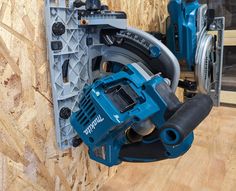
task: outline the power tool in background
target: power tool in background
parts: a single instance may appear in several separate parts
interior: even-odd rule
[[[182,73],[189,72],[193,75],[185,75],[183,81],[179,81],[179,86],[185,89],[185,93],[186,97],[192,97],[197,92],[199,92],[210,95],[214,103],[214,105],[219,106],[220,102],[221,80],[222,76],[223,54],[225,21],[224,17],[215,17],[214,9],[208,9],[207,4],[199,4],[199,0],[170,0],[168,6],[169,16],[167,20],[166,45],[178,59],[180,63]],[[216,34],[212,31],[218,32]]]
[[[72,1],[58,0],[60,1],[45,0],[47,38],[53,96],[56,131],[58,144],[61,149],[66,149],[72,146],[77,147],[83,142],[88,146],[90,157],[94,160],[108,166],[118,165],[123,161],[138,162],[149,162],[178,157],[185,153],[190,147],[193,141],[193,131],[198,125],[209,113],[213,104],[208,95],[199,94],[182,105],[174,94],[179,81],[180,70],[178,61],[171,51],[160,41],[148,33],[127,26],[127,20],[125,12],[112,12],[98,0]]]

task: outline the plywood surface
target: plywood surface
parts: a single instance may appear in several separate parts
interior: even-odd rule
[[[195,132],[195,141],[193,146],[187,154],[178,159],[146,164],[135,164],[125,163],[118,169],[118,173],[99,190],[102,191],[116,191],[120,190],[131,191],[193,191],[234,191],[236,187],[236,122],[236,109],[220,107],[222,108],[215,108],[210,115],[198,128]]]

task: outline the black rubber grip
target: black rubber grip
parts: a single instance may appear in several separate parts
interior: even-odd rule
[[[203,94],[198,94],[191,99],[185,102],[175,113],[161,128],[160,131],[160,136],[164,144],[175,145],[179,144],[180,143],[191,133],[192,133],[195,128],[207,117],[211,110],[213,106],[213,102],[211,98],[207,95]]]

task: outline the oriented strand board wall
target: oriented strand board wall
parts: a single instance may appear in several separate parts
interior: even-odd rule
[[[167,10],[167,5],[169,0],[103,0],[103,2],[108,4],[110,8],[110,9],[117,10],[122,10],[126,12],[128,16],[129,23],[131,26],[139,28],[146,31],[160,31],[164,33],[165,31],[166,26],[165,22],[167,15],[168,17]]]
[[[27,190],[72,190],[91,190],[96,189],[111,175],[115,169],[109,169],[88,159],[86,148],[83,146],[79,148],[62,152],[57,147],[55,139],[51,92],[48,64],[46,57],[46,51],[44,21],[44,0],[1,0],[0,7],[0,112],[0,190],[24,191]]]
[[[116,168],[110,169],[89,160],[85,146],[78,148],[61,152],[57,147],[55,139],[53,116],[51,92],[48,64],[46,57],[46,47],[45,38],[43,0],[1,0],[0,3],[0,190],[26,191],[37,190],[96,190],[110,177],[115,173]],[[115,10],[123,10],[127,12],[129,17],[129,23],[134,26],[147,30],[164,30],[163,23],[165,16],[165,3],[160,0],[108,0],[108,4]]]

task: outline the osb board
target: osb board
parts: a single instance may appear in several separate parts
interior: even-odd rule
[[[177,159],[161,161],[160,162],[141,164],[136,164],[126,163],[118,168],[118,173],[107,182],[105,184],[99,191],[118,191],[122,190],[129,191],[234,191],[236,186],[236,127],[235,123],[236,119],[236,108],[231,108],[221,107],[219,108],[215,108],[208,117],[195,131],[195,140],[191,150],[183,156]]]
[[[46,57],[46,47],[45,38],[43,0],[1,0],[0,5],[0,115],[0,190],[79,190],[96,190],[110,177],[115,173],[116,168],[109,169],[88,159],[87,150],[83,145],[81,148],[61,152],[57,147],[55,139],[53,116],[51,92],[48,64]],[[114,10],[122,10],[127,12],[130,25],[144,30],[165,32],[166,4],[167,1],[155,0],[107,0],[108,5]]]
[[[129,25],[139,28],[146,31],[159,31],[165,33],[166,24],[165,22],[168,15],[167,10],[167,8],[168,0],[103,0],[104,3],[107,3],[112,10],[121,10],[126,12],[128,17]]]
[[[48,64],[46,57],[45,29],[44,24],[44,0],[1,0],[0,7],[0,190],[20,191],[41,190],[97,190],[106,179],[114,173],[116,169],[109,169],[88,159],[87,151],[85,147],[69,150],[62,152],[57,147],[55,139],[51,92]]]

